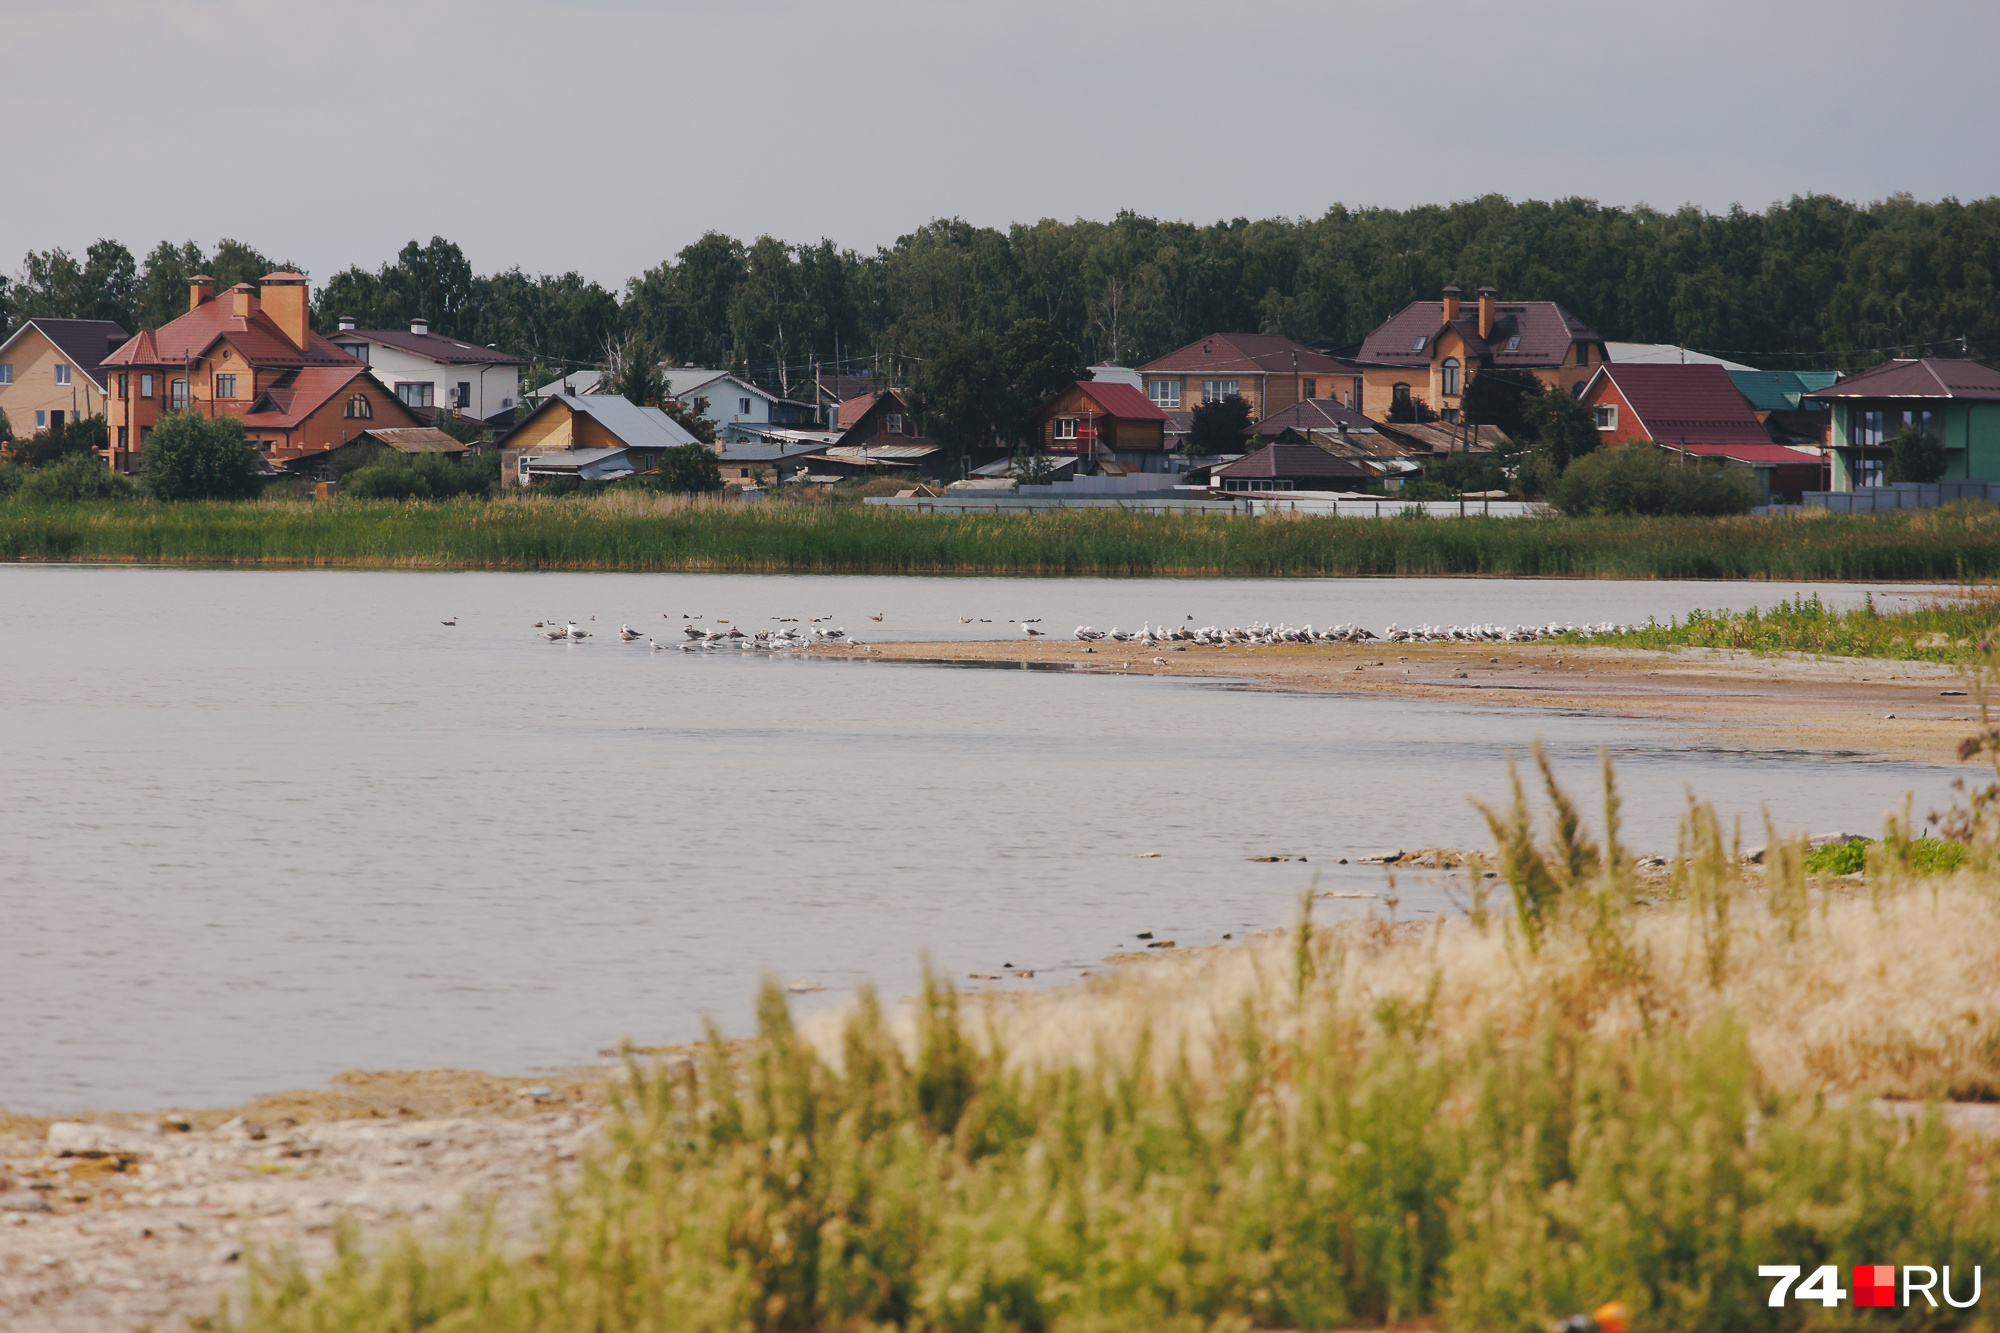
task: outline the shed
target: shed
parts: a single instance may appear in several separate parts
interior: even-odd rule
[[[1231,463],[1210,469],[1210,486],[1226,491],[1344,490],[1376,481],[1376,471],[1358,461],[1336,455],[1313,444],[1278,442],[1266,446]]]

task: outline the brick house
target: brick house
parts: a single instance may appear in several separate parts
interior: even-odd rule
[[[1036,414],[1037,452],[1053,455],[1075,454],[1085,458],[1108,459],[1138,471],[1159,472],[1167,469],[1168,443],[1165,435],[1168,415],[1131,384],[1101,381],[1077,381],[1056,393]]]
[[[422,425],[361,363],[309,328],[305,276],[281,271],[264,276],[261,289],[244,282],[218,295],[210,277],[192,279],[189,312],[156,330],[143,330],[106,357],[109,438],[104,460],[117,471],[137,471],[146,436],[169,411],[190,411],[238,417],[271,461],[280,463],[345,443],[366,429]]]
[[[1580,401],[1592,412],[1602,443],[1618,446],[1648,444],[1674,449],[1688,454],[1721,459],[1754,470],[1764,495],[1798,503],[1802,491],[1821,487],[1824,463],[1817,453],[1776,443],[1726,369],[1719,364],[1615,363],[1600,366],[1581,392]]]
[[[1500,302],[1493,287],[1480,287],[1475,304],[1463,304],[1460,289],[1446,286],[1440,300],[1413,302],[1374,330],[1364,341],[1355,357],[1363,391],[1354,406],[1369,416],[1386,420],[1400,405],[1420,402],[1445,422],[1457,421],[1464,389],[1476,371],[1489,368],[1531,375],[1546,387],[1574,393],[1607,358],[1603,339],[1572,313],[1550,301]]]
[[[30,318],[0,344],[0,412],[4,412],[16,437],[24,438],[39,431],[106,412],[107,382],[102,362],[130,336],[115,322],[94,320]]]
[[[1136,369],[1151,404],[1167,412],[1190,410],[1201,403],[1238,395],[1250,403],[1252,420],[1263,418],[1303,399],[1326,398],[1358,409],[1359,373],[1353,365],[1285,337],[1274,335],[1217,333],[1184,346]]]

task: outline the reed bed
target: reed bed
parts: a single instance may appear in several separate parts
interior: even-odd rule
[[[1694,647],[1748,650],[1757,654],[1795,653],[1945,662],[1961,662],[1989,658],[2000,621],[2000,587],[1979,585],[1963,587],[1957,596],[1884,612],[1878,609],[1871,594],[1862,606],[1836,611],[1816,595],[1796,597],[1768,609],[1695,611],[1662,624],[1640,625],[1618,635],[1593,635],[1593,643],[1656,649]]]
[[[1852,1315],[1806,1303],[1771,1312],[1757,1264],[1949,1263],[1959,1284],[2000,1245],[2000,1193],[1986,1187],[1995,1148],[1949,1130],[1938,1099],[2000,1096],[2000,873],[1991,812],[1971,819],[1966,866],[1949,879],[1923,876],[1906,820],[1892,819],[1870,854],[1867,886],[1809,878],[1804,844],[1775,838],[1754,877],[1709,808],[1691,804],[1669,877],[1645,880],[1620,842],[1609,770],[1599,834],[1541,766],[1549,816],[1539,821],[1518,781],[1513,806],[1490,812],[1499,880],[1469,879],[1464,917],[1418,927],[1392,918],[1316,929],[1308,911],[1284,938],[1130,966],[1069,991],[972,1002],[934,980],[908,1012],[889,1015],[867,994],[843,1018],[801,1030],[774,986],[763,992],[758,1036],[735,1049],[713,1040],[704,1059],[631,1069],[614,1087],[616,1109],[578,1184],[558,1192],[533,1253],[505,1254],[475,1224],[364,1254],[350,1241],[320,1274],[262,1255],[232,1329],[278,1330],[1240,1330],[1424,1323],[1459,1330],[1526,1330],[1613,1298],[1626,1301],[1640,1330],[1844,1327]],[[1964,1312],[1918,1308],[1871,1311],[1885,1328],[1949,1327]],[[1881,1096],[1930,1099],[1916,1115],[1888,1114]]]
[[[463,569],[1236,576],[1460,575],[1815,580],[1943,580],[2000,576],[2000,514],[1982,505],[1864,517],[1691,519],[1376,519],[1180,517],[1112,511],[978,515],[925,515],[858,507],[771,503],[751,506],[618,491],[560,500],[529,496],[498,500],[55,504],[0,503],[0,560]]]

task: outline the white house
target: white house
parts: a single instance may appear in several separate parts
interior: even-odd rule
[[[792,427],[811,424],[815,413],[811,405],[786,399],[728,372],[691,366],[661,367],[670,396],[690,405],[697,399],[707,399],[706,416],[718,423],[718,439],[732,442],[762,439],[769,426]]]
[[[481,421],[507,417],[521,400],[520,373],[526,359],[429,332],[427,320],[414,320],[408,330],[357,329],[355,320],[343,316],[332,341],[343,350],[370,366],[373,375],[423,418],[423,409],[452,408]]]

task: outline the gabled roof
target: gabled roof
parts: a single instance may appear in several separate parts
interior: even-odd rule
[[[1636,419],[1635,423],[1653,442],[1688,447],[1726,446],[1746,448],[1771,445],[1771,439],[1725,368],[1715,364],[1639,363],[1601,365],[1581,395],[1587,400],[1607,380],[1617,391]]]
[[[1498,367],[1553,367],[1563,364],[1573,343],[1602,341],[1588,325],[1553,301],[1497,302],[1490,336],[1482,339],[1478,333],[1477,301],[1461,303],[1461,317],[1448,326],[1466,342],[1470,356],[1490,359]],[[1413,302],[1369,334],[1362,345],[1358,359],[1371,364],[1411,366],[1429,365],[1435,343],[1446,327],[1442,300]],[[1425,340],[1419,349],[1417,338]],[[1518,337],[1518,346],[1509,346]]]
[[[409,454],[466,452],[471,446],[434,427],[409,427],[405,428],[381,428],[365,430],[361,435],[400,452]]]
[[[718,461],[726,463],[773,463],[816,454],[828,446],[821,444],[776,443],[756,441],[744,442],[725,442],[715,445]]]
[[[1719,364],[1730,370],[1752,371],[1756,368],[1673,344],[1645,343],[1606,341],[1605,346],[1607,359],[1615,363],[1700,363]]]
[[[217,403],[218,409],[239,417],[247,429],[293,429],[330,400],[343,393],[356,380],[366,379],[382,401],[399,403],[392,392],[372,377],[366,368],[345,357],[349,366],[309,366],[287,371],[257,395],[245,410],[234,412],[226,401]]]
[[[144,331],[104,359],[107,366],[172,366],[203,355],[225,336],[250,364],[257,367],[308,366],[358,367],[362,364],[321,335],[308,329],[306,349],[296,348],[264,311],[249,284],[240,284],[155,330]],[[249,313],[241,317],[234,313],[235,294],[250,292]]]
[[[1282,335],[1217,333],[1186,345],[1138,368],[1138,374],[1292,374],[1295,370],[1308,375],[1353,373],[1350,366]]]
[[[1755,410],[1767,412],[1799,410],[1801,395],[1830,387],[1839,381],[1841,375],[1834,371],[1810,371],[1729,369],[1730,377],[1738,390]]]
[[[1852,376],[1831,387],[1812,391],[1805,397],[1823,401],[1849,399],[1898,398],[2000,401],[2000,372],[1971,360],[1921,358],[1892,360]]]
[[[1685,447],[1685,453],[1702,456],[1725,457],[1740,462],[1755,464],[1788,464],[1820,467],[1823,463],[1817,454],[1771,442],[1767,436],[1764,443],[1719,444],[1689,442]],[[1682,448],[1676,440],[1670,447]]]
[[[36,317],[27,320],[0,345],[0,354],[12,346],[31,329],[38,331],[76,368],[82,370],[101,390],[107,386],[101,366],[110,353],[128,340],[129,335],[114,321],[74,319],[53,319]]]
[[[1154,404],[1137,388],[1129,384],[1112,381],[1075,381],[1071,387],[1078,390],[1107,416],[1117,419],[1163,421],[1167,419],[1167,413]]]
[[[582,395],[565,393],[550,396],[514,426],[507,439],[544,413],[562,407],[591,418],[627,447],[647,449],[674,448],[697,442],[692,435],[659,408],[637,406],[621,395],[607,394]]]
[[[1377,474],[1355,460],[1339,456],[1313,445],[1280,442],[1268,445],[1231,463],[1211,470],[1211,478],[1317,478],[1347,480],[1372,480]]]
[[[1329,399],[1307,399],[1268,415],[1254,425],[1253,430],[1257,435],[1276,436],[1288,428],[1304,432],[1345,430],[1351,433],[1375,433],[1376,423],[1362,414]]]
[[[437,334],[417,334],[405,329],[353,329],[337,331],[334,337],[378,344],[447,364],[528,365],[527,359]]]

